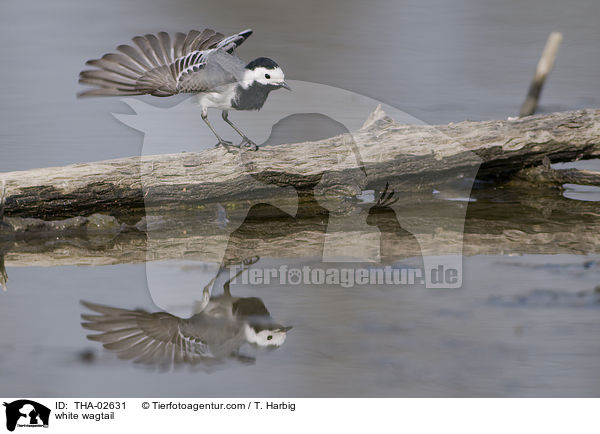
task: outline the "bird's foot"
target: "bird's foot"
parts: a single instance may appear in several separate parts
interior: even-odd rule
[[[232,152],[231,148],[234,147],[238,147],[231,142],[223,140],[221,140],[214,146],[217,147],[221,146],[224,147],[228,152]]]
[[[388,192],[389,184],[387,181],[385,187],[377,201],[374,207],[379,208],[389,207],[397,202],[400,198],[394,198],[394,189],[390,189]]]
[[[257,151],[258,149],[258,145],[245,136],[239,146],[241,150],[242,148],[253,151]]]
[[[245,266],[249,266],[254,264],[260,260],[260,257],[258,256],[253,256],[249,258],[245,258],[242,260],[242,264]]]

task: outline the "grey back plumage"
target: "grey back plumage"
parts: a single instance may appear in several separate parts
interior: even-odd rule
[[[193,64],[193,67],[182,70],[177,77],[177,89],[178,93],[193,93],[217,90],[222,86],[241,81],[245,70],[245,64],[237,57],[228,53],[222,49],[212,49],[203,52],[200,60]]]
[[[244,66],[243,62],[234,55],[234,50],[252,34],[252,30],[247,30],[228,37],[211,29],[206,29],[201,32],[193,30],[187,33],[176,33],[171,37],[167,32],[161,32],[155,35],[150,34],[133,38],[134,45],[122,45],[117,48],[117,53],[106,54],[101,59],[91,60],[85,64],[98,68],[81,72],[79,82],[96,87],[83,92],[78,96],[135,95],[150,94],[156,96],[167,96],[187,92],[194,93],[207,91],[240,79]]]

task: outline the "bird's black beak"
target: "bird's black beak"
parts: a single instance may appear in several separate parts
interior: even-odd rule
[[[279,87],[284,88],[290,91],[292,90],[290,86],[285,82],[281,82],[279,85]]]
[[[289,327],[284,327],[283,326],[282,331],[286,332],[292,329],[294,327],[292,326],[287,326]]]

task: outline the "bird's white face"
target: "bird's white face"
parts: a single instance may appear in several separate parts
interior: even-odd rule
[[[246,337],[248,341],[262,347],[275,346],[280,346],[286,341],[287,332],[283,330],[262,330],[257,333],[251,327],[247,326],[246,331]]]
[[[246,70],[244,77],[244,83],[248,86],[255,82],[262,83],[260,84],[267,85],[282,86],[285,82],[285,77],[283,72],[281,68],[279,67],[271,69],[263,67],[258,67],[252,70]]]

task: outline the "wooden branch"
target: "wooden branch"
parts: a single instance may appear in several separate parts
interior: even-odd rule
[[[561,187],[565,184],[576,184],[594,186],[600,186],[600,173],[594,171],[575,169],[552,169],[550,159],[546,157],[542,160],[542,165],[525,169],[517,173],[511,181],[513,183],[526,183],[534,185],[543,185]]]
[[[535,74],[529,89],[528,95],[521,108],[519,116],[522,117],[533,115],[536,110],[543,86],[548,75],[553,68],[557,53],[563,38],[562,34],[558,32],[552,32],[549,36],[542,54],[537,66]]]
[[[524,168],[540,165],[545,156],[553,162],[600,157],[600,110],[584,110],[529,117],[515,120],[467,122],[438,126],[396,124],[378,108],[360,131],[315,142],[265,147],[256,152],[228,153],[222,149],[212,149],[201,152],[126,158],[107,161],[0,174],[0,180],[5,183],[4,215],[51,219],[90,214],[97,212],[108,214],[145,207],[197,206],[201,204],[243,201],[249,198],[273,197],[273,187],[292,186],[299,190],[307,189],[332,196],[351,197],[370,187],[390,183],[397,192],[426,191],[456,178],[475,176],[479,168],[479,177],[499,177],[512,175]]]

